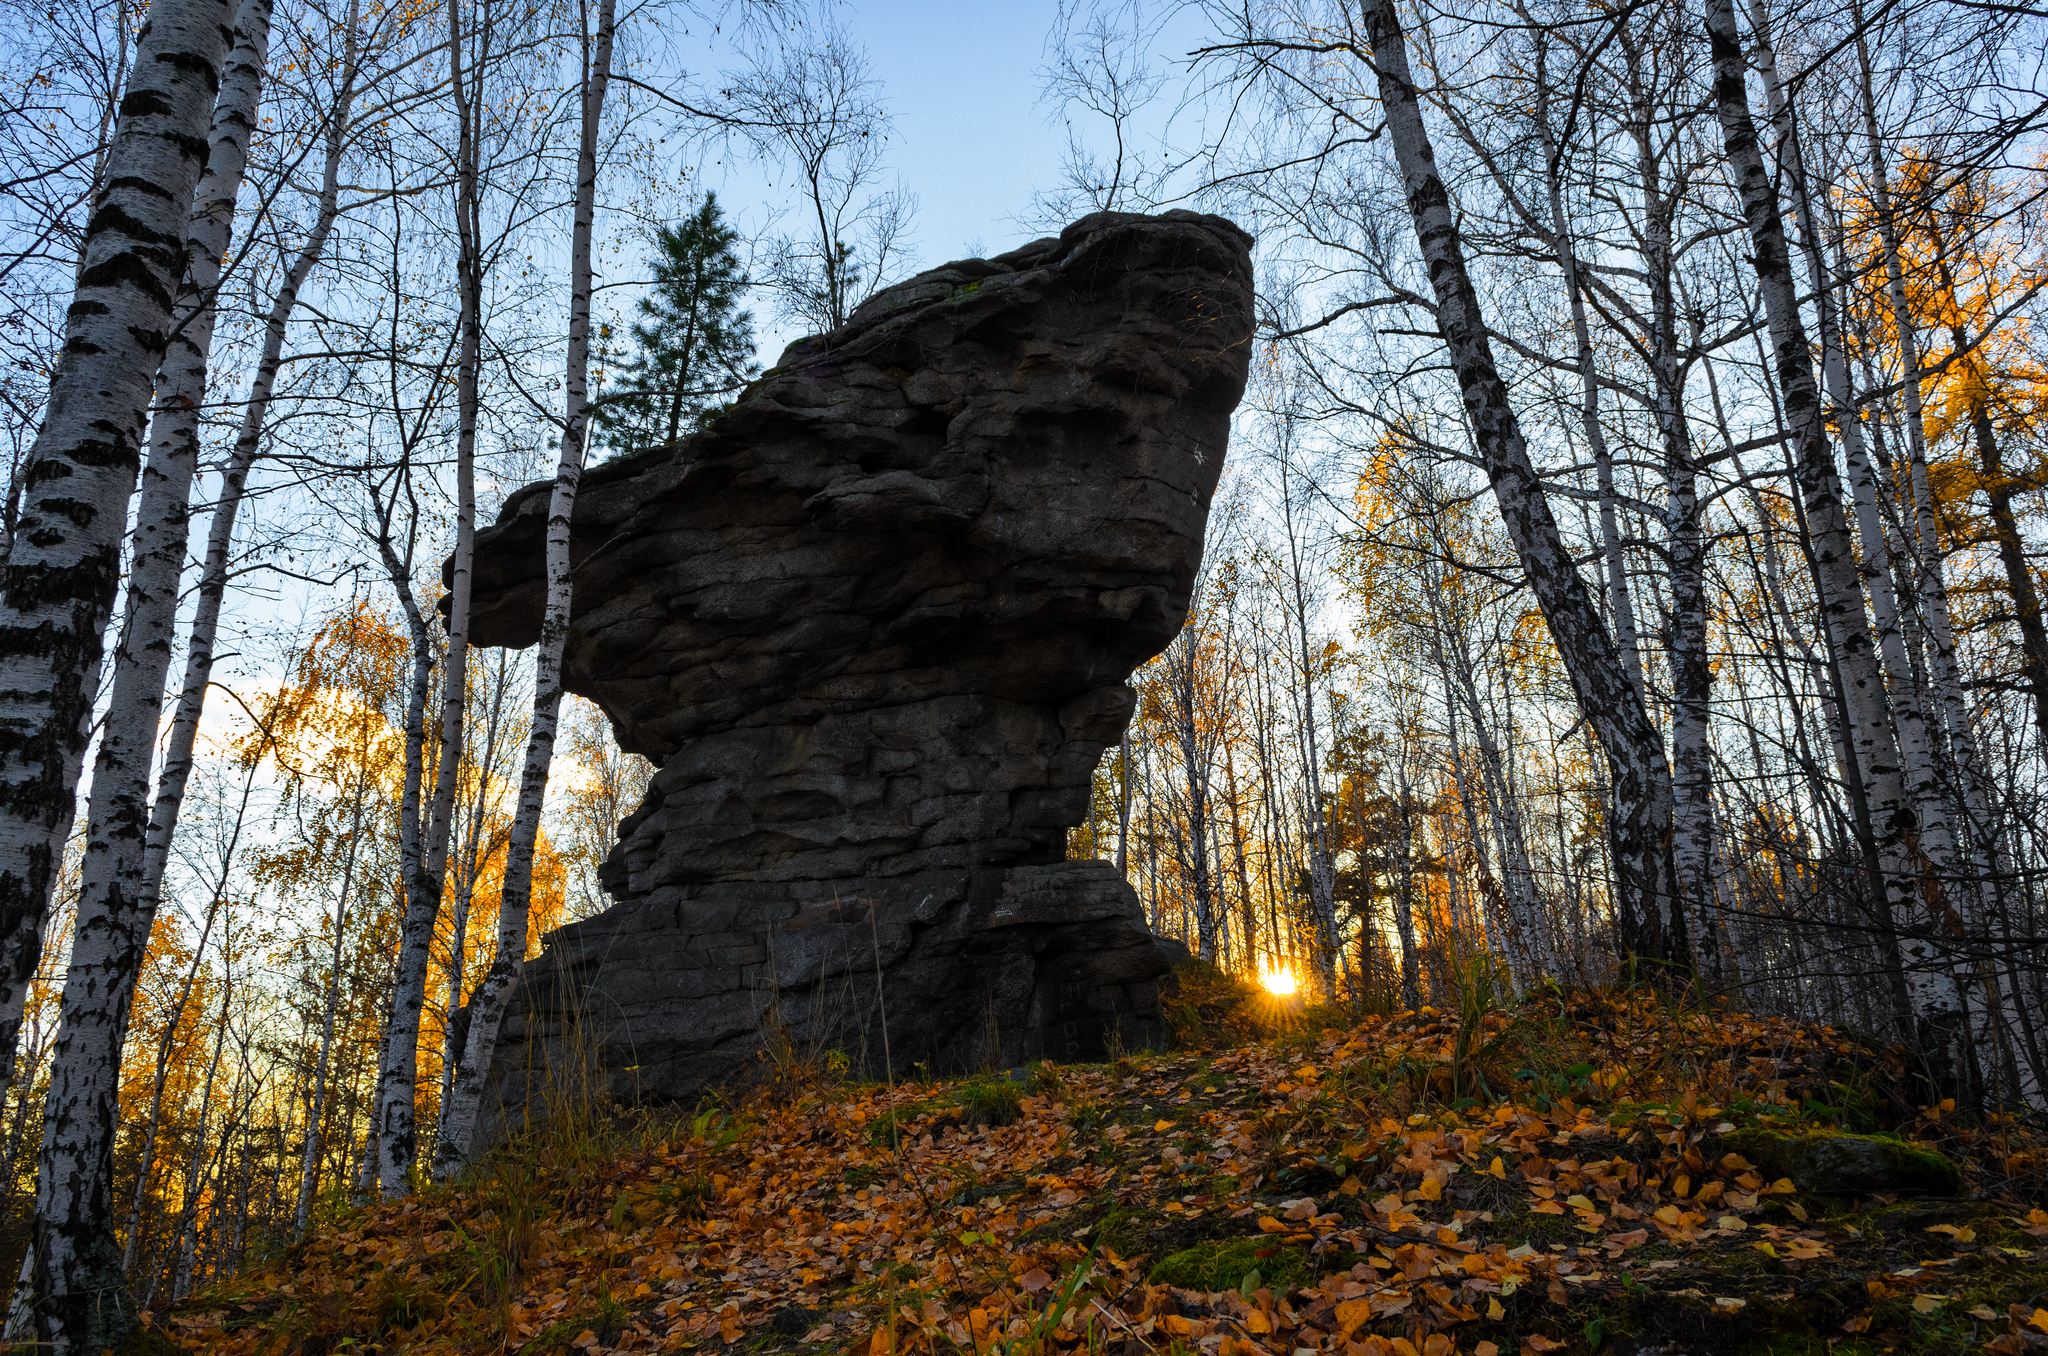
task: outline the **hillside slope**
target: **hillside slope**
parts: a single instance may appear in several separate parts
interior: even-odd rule
[[[1243,1045],[964,1080],[834,1085],[814,1068],[738,1105],[681,1118],[587,1116],[498,1155],[468,1183],[335,1221],[284,1257],[159,1319],[160,1331],[184,1349],[224,1353],[584,1351],[1161,1352],[1347,1351],[1376,1353],[2048,1351],[2048,1217],[2033,1199],[2047,1155],[2022,1125],[1911,1106],[1898,1058],[1828,1029],[1673,1005],[1642,995],[1548,995],[1505,1010],[1397,1014]]]

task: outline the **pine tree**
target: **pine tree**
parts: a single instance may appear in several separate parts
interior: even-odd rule
[[[631,328],[639,354],[623,368],[617,387],[598,403],[598,420],[617,449],[627,450],[672,442],[692,429],[705,412],[751,377],[754,341],[751,314],[737,305],[748,283],[734,248],[739,236],[725,223],[714,194],[707,194],[697,211],[684,221],[656,232],[655,288],[638,303],[642,319]]]

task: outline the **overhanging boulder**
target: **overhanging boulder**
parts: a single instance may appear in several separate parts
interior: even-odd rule
[[[486,1101],[505,1111],[529,1101],[537,1078],[591,1073],[617,1097],[677,1099],[747,1076],[769,1036],[803,1054],[834,1050],[876,1072],[886,1051],[898,1069],[1101,1055],[1107,1042],[1158,1043],[1161,958],[1130,888],[1106,863],[1064,861],[1065,834],[1086,812],[1093,770],[1132,712],[1128,675],[1183,624],[1233,412],[1246,380],[1253,312],[1248,237],[1222,218],[1099,214],[1003,257],[949,264],[881,292],[836,332],[797,343],[730,408],[685,442],[595,467],[584,479],[573,520],[574,598],[564,680],[607,711],[622,743],[659,767],[600,875],[616,906],[551,934],[507,1014]],[[525,647],[538,638],[547,485],[521,490],[477,542],[473,641]]]

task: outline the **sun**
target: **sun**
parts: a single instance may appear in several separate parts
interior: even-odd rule
[[[1276,997],[1290,997],[1296,994],[1298,986],[1297,978],[1291,970],[1277,966],[1270,966],[1260,970],[1259,983],[1268,993]]]

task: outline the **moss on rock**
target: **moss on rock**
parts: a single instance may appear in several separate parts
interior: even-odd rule
[[[1821,1195],[1849,1196],[1885,1192],[1943,1195],[1959,1194],[1962,1184],[1961,1171],[1951,1159],[1933,1148],[1893,1136],[1812,1129],[1792,1131],[1753,1125],[1721,1136],[1721,1147],[1750,1161],[1767,1179],[1789,1178],[1799,1189]]]

